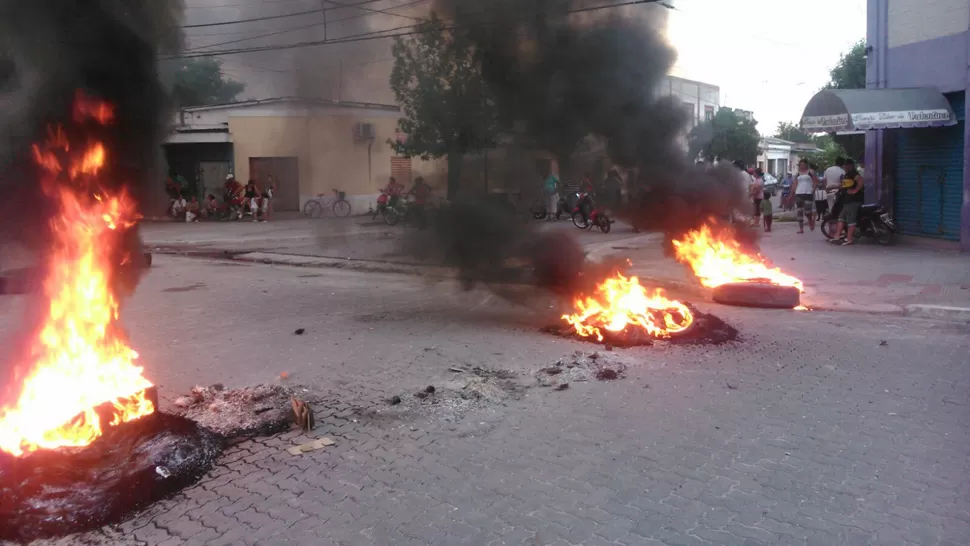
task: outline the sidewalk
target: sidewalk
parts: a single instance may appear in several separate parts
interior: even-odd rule
[[[884,247],[869,242],[849,247],[836,246],[826,242],[818,230],[798,235],[796,223],[775,223],[774,232],[764,235],[761,241],[762,254],[785,272],[801,279],[806,287],[802,300],[805,305],[818,309],[871,312],[898,313],[927,316],[961,316],[970,321],[970,311],[940,311],[937,306],[970,309],[970,256],[954,252],[903,245]],[[663,256],[659,239],[646,237],[615,246],[612,253],[629,257],[633,262],[633,272],[645,281],[651,281],[673,290],[685,291],[706,296],[710,291],[700,286],[687,267]]]

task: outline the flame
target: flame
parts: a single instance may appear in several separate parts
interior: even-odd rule
[[[594,296],[576,299],[575,304],[577,312],[571,315],[563,315],[561,318],[574,327],[579,335],[585,337],[596,337],[598,341],[604,341],[603,330],[619,334],[629,327],[641,328],[654,337],[667,338],[671,335],[686,330],[693,323],[693,315],[686,305],[678,301],[667,299],[659,288],[651,296],[640,283],[637,277],[626,277],[618,273],[615,277],[609,278],[597,286]]]
[[[704,225],[699,229],[688,232],[682,240],[672,241],[678,261],[688,264],[703,286],[714,287],[729,283],[742,282],[763,282],[783,286],[792,286],[804,292],[802,281],[771,266],[767,259],[758,254],[753,255],[744,251],[739,243],[722,231],[723,235],[714,233],[709,225]]]
[[[156,411],[145,392],[152,384],[142,375],[143,369],[135,364],[138,354],[129,347],[119,323],[119,302],[110,282],[119,262],[117,250],[122,241],[118,228],[131,226],[137,218],[134,202],[123,192],[111,194],[101,189],[96,176],[107,162],[107,151],[100,141],[72,147],[61,128],[51,129],[47,143],[33,146],[34,158],[42,170],[41,185],[48,197],[58,205],[59,212],[50,220],[54,243],[45,263],[47,274],[42,285],[46,312],[35,338],[28,344],[22,373],[14,378],[20,389],[10,404],[0,407],[0,449],[17,457],[35,450],[87,445],[102,435],[102,426],[132,421]],[[113,116],[111,106],[79,95],[75,107],[75,124],[91,120],[101,124],[109,123]]]

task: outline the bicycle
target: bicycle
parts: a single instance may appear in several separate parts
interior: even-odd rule
[[[315,218],[321,217],[327,208],[331,209],[335,216],[342,218],[350,215],[352,209],[350,204],[346,199],[346,193],[333,188],[334,198],[329,198],[324,194],[318,194],[317,197],[308,200],[303,209],[304,216]]]

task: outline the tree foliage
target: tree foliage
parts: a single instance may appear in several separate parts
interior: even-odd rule
[[[826,88],[843,89],[866,89],[866,44],[864,40],[860,40],[852,46],[848,52],[842,54],[837,65],[830,70],[830,80]]]
[[[814,141],[813,136],[802,130],[797,124],[789,122],[779,122],[774,135],[777,138],[797,143],[813,143]]]
[[[710,160],[716,159],[727,160],[741,160],[748,164],[752,164],[756,161],[760,139],[760,135],[756,127],[757,121],[739,115],[730,108],[720,108],[712,120],[704,122],[693,129],[688,136],[689,153],[694,157],[700,157]]]
[[[390,85],[403,114],[398,125],[398,130],[406,136],[403,142],[391,142],[397,153],[408,157],[433,158],[448,157],[448,197],[453,198],[458,190],[461,160],[465,154],[479,152],[494,145],[497,131],[495,109],[480,70],[480,57],[469,39],[459,31],[449,30],[436,13],[432,12],[430,19],[419,25],[415,35],[396,39],[393,48],[394,63],[390,79]]]
[[[170,85],[172,97],[178,107],[198,106],[233,102],[244,89],[245,85],[229,78],[223,73],[221,62],[213,58],[203,57],[165,61],[160,68],[162,78]]]

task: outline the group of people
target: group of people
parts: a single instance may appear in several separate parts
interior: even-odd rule
[[[387,206],[394,208],[398,206],[402,197],[410,197],[407,213],[411,215],[416,221],[419,229],[426,229],[427,225],[427,205],[431,195],[431,188],[426,182],[423,177],[419,176],[415,178],[413,187],[409,191],[405,192],[405,186],[397,181],[396,177],[390,177],[387,185],[383,190],[388,197]]]
[[[168,213],[171,217],[191,222],[220,217],[220,213],[227,213],[228,219],[242,220],[246,214],[251,214],[253,222],[266,222],[269,218],[272,208],[272,199],[276,186],[272,177],[267,177],[267,187],[263,190],[259,189],[253,179],[244,185],[237,181],[232,173],[227,175],[223,188],[223,199],[221,204],[213,194],[208,194],[201,203],[190,189],[184,178],[174,173],[170,173],[166,180],[166,190],[169,196],[169,208]],[[186,193],[191,195],[186,199]]]
[[[276,186],[272,177],[267,177],[267,184],[265,189],[261,190],[256,184],[255,180],[249,180],[246,185],[242,185],[233,175],[229,173],[224,184],[224,192],[223,201],[229,209],[229,220],[242,220],[246,214],[250,214],[254,223],[265,222],[269,219],[273,195]]]
[[[622,203],[622,196],[623,180],[619,173],[616,169],[610,169],[602,183],[597,187],[590,172],[585,172],[579,181],[562,184],[557,176],[550,172],[543,180],[542,189],[545,200],[547,214],[546,221],[555,221],[558,208],[563,193],[565,194],[567,210],[572,210],[577,207],[586,222],[594,206],[593,198],[597,194],[607,207],[618,208]]]
[[[815,230],[816,222],[822,220],[828,212],[830,194],[837,194],[841,207],[834,236],[830,241],[846,245],[853,245],[859,210],[864,201],[863,180],[853,160],[839,157],[832,166],[826,169],[820,178],[807,160],[803,159],[798,163],[798,171],[790,179],[791,191],[782,198],[782,205],[788,208],[795,206],[799,234],[804,233],[806,218],[811,232]],[[763,221],[765,233],[772,230],[773,208],[770,200],[771,194],[764,189],[764,173],[760,168],[747,170],[743,162],[735,160],[734,165],[741,171],[743,182],[747,187],[752,201],[755,225]],[[845,239],[841,238],[842,230],[846,230]]]

